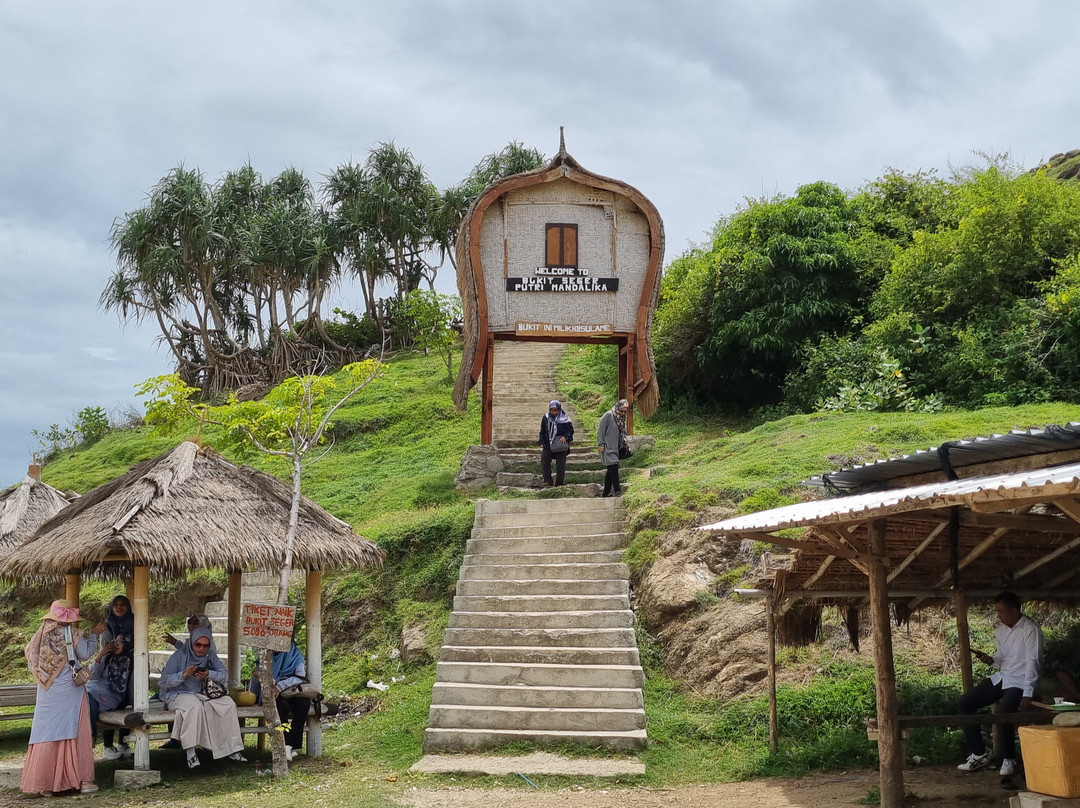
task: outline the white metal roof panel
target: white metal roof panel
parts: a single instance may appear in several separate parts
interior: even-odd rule
[[[721,521],[698,529],[724,533],[766,532],[818,524],[842,523],[906,512],[1014,498],[1032,498],[1045,496],[1049,499],[1080,493],[1080,462],[1054,467],[887,490],[794,504]]]

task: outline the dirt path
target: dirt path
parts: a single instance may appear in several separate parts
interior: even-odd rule
[[[579,786],[551,791],[528,791],[509,789],[479,789],[463,787],[407,790],[395,798],[412,808],[668,808],[673,805],[682,808],[815,808],[819,806],[855,806],[878,784],[877,771],[860,771],[811,775],[797,779],[773,779],[711,785],[693,785],[670,788],[602,788]],[[911,805],[920,808],[943,808],[947,806],[1008,806],[1008,800],[1017,790],[1002,790],[996,771],[964,775],[949,767],[910,770],[904,774]]]

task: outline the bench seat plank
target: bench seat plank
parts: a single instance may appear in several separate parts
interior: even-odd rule
[[[973,725],[1000,724],[1051,724],[1053,719],[1053,713],[1045,710],[1028,711],[1009,713],[979,713],[968,715],[961,714],[910,716],[898,716],[898,725],[903,729],[938,726],[947,727],[959,727]],[[876,730],[878,725],[877,718],[868,718],[865,722],[866,728]]]

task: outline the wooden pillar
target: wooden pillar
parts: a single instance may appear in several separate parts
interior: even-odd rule
[[[634,371],[636,359],[636,350],[637,346],[635,337],[631,335],[628,339],[625,361],[626,387],[625,394],[621,397],[626,398],[630,405],[626,417],[626,429],[628,435],[634,435]]]
[[[81,579],[79,572],[69,572],[66,576],[63,597],[73,603],[75,607],[79,606]]]
[[[766,617],[768,641],[768,657],[767,661],[769,702],[769,743],[770,751],[774,753],[778,752],[778,718],[776,694],[776,642],[775,603],[771,597],[766,600]]]
[[[136,565],[133,570],[132,591],[132,608],[134,616],[134,652],[132,677],[133,683],[133,709],[137,712],[147,711],[149,707],[149,603],[148,591],[149,585],[148,567],[144,565]],[[145,727],[138,731],[132,733],[135,737],[134,768],[138,770],[148,770],[150,765],[149,752],[149,737]]]
[[[227,612],[227,635],[228,678],[230,687],[239,687],[241,682],[241,668],[242,658],[240,648],[240,641],[242,610],[241,596],[242,590],[242,573],[237,570],[229,570],[229,578]]]
[[[305,609],[307,640],[307,674],[312,686],[321,692],[322,654],[322,625],[321,571],[311,570],[307,572],[305,598]],[[321,725],[319,719],[309,715],[307,725],[307,754],[312,757],[321,756],[322,750]]]
[[[886,528],[885,519],[875,519],[868,522],[870,553],[868,571],[876,682],[876,697],[881,808],[902,808],[904,795],[903,773],[904,753],[899,728],[895,670],[894,666],[886,572],[884,564]]]
[[[962,688],[964,692],[973,688],[973,677],[969,630],[967,601],[964,591],[959,589],[954,592],[954,607],[956,618],[962,682]]]
[[[483,348],[485,352],[481,380],[482,433],[481,442],[484,446],[493,443],[493,377],[494,355],[494,339],[490,334]]]
[[[626,360],[626,356],[628,352],[628,344],[618,345],[618,357],[617,361],[618,369],[617,395],[618,399],[626,398],[627,388],[627,370],[629,365]]]

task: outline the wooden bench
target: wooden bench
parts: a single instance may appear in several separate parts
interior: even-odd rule
[[[1054,715],[1050,710],[1038,709],[1021,712],[1003,713],[996,712],[988,713],[910,716],[898,716],[902,754],[906,760],[906,743],[910,729],[932,727],[955,727],[997,725],[1031,725],[1052,723]],[[866,728],[868,740],[875,743],[878,741],[878,723],[876,718],[867,718],[864,722]]]
[[[100,713],[98,723],[108,728],[132,729],[147,728],[156,725],[172,725],[175,720],[175,710],[151,709],[146,711],[113,710]],[[241,734],[264,734],[270,731],[265,725],[262,706],[241,707],[237,705],[236,710],[240,723]],[[170,731],[147,732],[150,740],[166,739],[170,737]],[[249,726],[247,721],[254,718],[258,723]]]
[[[18,685],[0,685],[0,707],[32,707],[36,705],[37,684],[20,684]],[[0,721],[33,718],[33,712],[20,712],[0,715]]]

